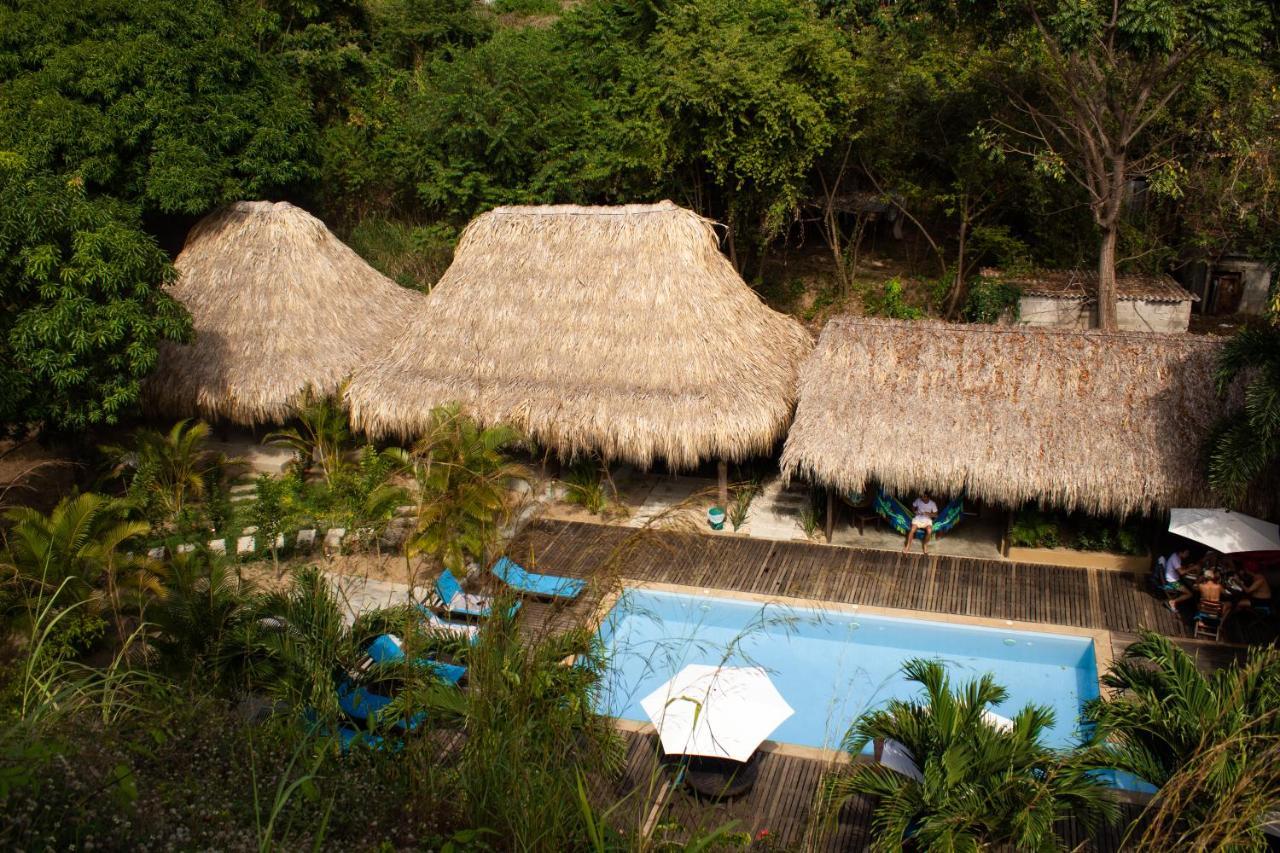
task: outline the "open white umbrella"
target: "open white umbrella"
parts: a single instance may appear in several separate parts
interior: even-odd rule
[[[692,664],[643,699],[640,704],[656,727],[665,753],[720,757],[745,762],[771,733],[794,712],[761,667],[722,667]]]
[[[1225,554],[1254,551],[1280,550],[1280,526],[1253,517],[1246,514],[1220,509],[1175,508],[1171,510],[1169,532],[1200,543]]]

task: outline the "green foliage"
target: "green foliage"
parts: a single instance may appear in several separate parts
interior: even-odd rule
[[[1161,795],[1144,816],[1144,849],[1261,849],[1265,842],[1261,831],[1266,816],[1274,807],[1274,793],[1280,780],[1280,766],[1271,758],[1280,739],[1280,652],[1273,648],[1254,648],[1245,659],[1206,676],[1191,656],[1163,635],[1145,631],[1103,678],[1104,685],[1115,692],[1090,704],[1085,712],[1106,742],[1091,757],[1101,766],[1119,768],[1160,788]]]
[[[499,14],[511,14],[529,16],[538,16],[557,15],[561,10],[560,0],[495,0],[493,7],[495,12]]]
[[[350,245],[374,267],[403,286],[428,291],[438,280],[450,263],[457,236],[456,230],[442,223],[424,226],[415,226],[392,220],[370,217],[360,220],[349,237]]]
[[[604,675],[606,664],[601,647],[588,626],[522,641],[515,621],[506,615],[496,615],[487,622],[482,640],[468,656],[469,680],[460,716],[467,732],[458,779],[469,826],[491,828],[515,849],[574,849],[582,847],[583,817],[577,782],[578,771],[593,771],[606,775],[620,769],[625,754],[616,730],[608,719],[595,713],[591,694]],[[506,614],[508,602],[499,602],[494,613]],[[568,656],[576,656],[574,666],[561,665]]]
[[[1015,321],[1019,318],[1019,300],[1022,292],[1017,286],[998,279],[980,278],[970,285],[964,308],[964,315],[967,322],[982,323],[997,323],[1006,316]]]
[[[882,283],[878,288],[868,287],[863,294],[863,306],[868,315],[894,319],[911,320],[920,319],[923,315],[922,310],[907,301],[901,279],[894,277]]]
[[[276,543],[277,537],[284,532],[290,513],[289,499],[291,491],[290,484],[284,480],[274,478],[264,472],[258,478],[255,484],[255,497],[252,510],[252,520],[258,528],[256,536],[261,547],[269,550],[278,573],[278,549]]]
[[[306,92],[290,78],[277,53],[259,48],[264,20],[242,5],[208,0],[23,0],[0,7],[0,147],[20,151],[38,168],[73,174],[92,192],[106,192],[163,213],[202,214],[221,202],[267,196],[310,179],[315,133]]]
[[[481,428],[455,405],[438,407],[432,411],[430,425],[412,451],[412,469],[419,489],[415,533],[407,547],[407,555],[426,553],[439,559],[445,566],[457,572],[465,570],[468,560],[487,561],[501,523],[507,519],[512,507],[508,486],[511,481],[529,481],[533,476],[524,467],[511,463],[504,452],[522,439],[517,431],[505,426]]]
[[[173,275],[165,255],[141,229],[136,213],[124,205],[86,196],[80,183],[33,171],[24,159],[0,150],[0,428],[41,422],[58,429],[79,429],[114,422],[137,407],[142,379],[155,367],[160,342],[187,340],[191,323],[185,311],[161,290]],[[0,116],[20,116],[24,127],[30,110],[0,105]],[[4,11],[0,9],[0,33],[4,33]]]
[[[287,447],[295,452],[295,469],[304,478],[313,465],[318,466],[321,475],[330,486],[347,465],[344,455],[351,438],[347,413],[339,402],[329,397],[320,397],[309,388],[297,407],[295,417],[298,425],[267,434],[263,439],[263,444],[273,444]]]
[[[1147,553],[1147,538],[1140,520],[1118,521],[1113,518],[1100,518],[1081,513],[1054,512],[1028,507],[1018,512],[1010,529],[1010,541],[1014,546],[1040,548],[1068,547],[1078,550],[1112,552],[1130,555],[1141,555]]]
[[[760,484],[758,479],[739,485],[734,489],[726,515],[733,529],[737,531],[745,524],[749,517],[749,511],[751,503],[760,491]]]
[[[853,759],[873,740],[895,740],[913,757],[923,779],[915,779],[879,764],[855,763],[830,775],[824,786],[824,812],[833,817],[843,803],[858,793],[874,797],[872,851],[895,851],[908,844],[919,849],[976,850],[988,847],[1052,851],[1060,849],[1053,824],[1070,815],[1090,827],[1115,818],[1117,809],[1102,781],[1090,775],[1085,763],[1043,745],[1042,734],[1053,724],[1053,713],[1047,706],[1027,705],[1013,717],[1013,726],[1006,730],[988,723],[983,712],[1007,699],[1009,693],[988,674],[954,687],[942,661],[917,659],[905,663],[903,673],[924,689],[920,700],[890,700],[884,709],[865,713],[848,732],[842,746]]]
[[[95,493],[86,493],[62,499],[47,515],[28,507],[11,508],[3,515],[12,526],[7,535],[6,562],[14,568],[17,580],[31,601],[57,600],[58,606],[64,607],[87,600],[98,592],[99,584],[130,562],[121,552],[123,544],[147,534],[149,526],[142,522],[126,520],[129,507],[125,502]]]
[[[847,84],[854,66],[841,32],[822,23],[812,5],[781,0],[694,0],[672,6],[650,41],[643,65],[628,69],[635,80],[636,110],[661,117],[660,149],[667,151],[676,174],[688,167],[708,175],[727,202],[724,213],[731,225],[740,225],[746,237],[773,236],[798,205],[811,169],[841,132],[854,89]]]
[[[1020,547],[1051,548],[1059,546],[1061,539],[1059,520],[1053,515],[1032,509],[1020,511],[1010,529],[1010,539],[1013,545]]]
[[[105,446],[101,448],[113,465],[112,475],[123,480],[127,498],[154,524],[164,525],[180,517],[191,502],[196,501],[221,484],[225,467],[231,462],[224,455],[207,449],[209,426],[201,421],[179,420],[166,434],[143,428],[134,432],[130,446]]]
[[[1205,444],[1209,480],[1215,491],[1231,504],[1238,504],[1245,498],[1252,486],[1274,485],[1275,468],[1280,464],[1280,325],[1259,326],[1241,330],[1227,342],[1220,355],[1216,379],[1220,395],[1225,395],[1235,381],[1244,380],[1244,404],[1242,408],[1223,417]]]
[[[604,463],[594,458],[586,458],[575,463],[564,478],[564,483],[567,489],[565,497],[566,502],[580,505],[589,512],[596,515],[603,515],[609,508],[610,500],[605,479]]]

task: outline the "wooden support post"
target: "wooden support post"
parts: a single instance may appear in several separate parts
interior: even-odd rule
[[[834,491],[829,488],[826,491],[826,507],[825,538],[827,543],[830,544],[832,540],[834,524]]]
[[[728,506],[728,476],[727,461],[720,460],[717,467],[718,477],[718,496],[719,506],[727,512]]]

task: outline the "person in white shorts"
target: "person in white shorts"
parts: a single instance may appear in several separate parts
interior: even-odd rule
[[[913,538],[917,530],[924,530],[924,536],[922,547],[923,553],[927,553],[927,546],[932,533],[934,520],[938,512],[938,507],[927,492],[922,492],[912,504],[912,508],[915,513],[905,539],[903,551],[908,552]]]

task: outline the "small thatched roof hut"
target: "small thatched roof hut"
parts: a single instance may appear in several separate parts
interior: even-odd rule
[[[845,491],[860,492],[873,480],[898,493],[925,487],[946,495],[958,492],[1015,506],[1029,500],[1096,513],[1123,514],[1173,506],[1201,506],[1211,499],[1199,459],[1200,445],[1221,410],[1212,380],[1219,342],[1204,337],[897,321],[844,317],[829,323],[801,374],[799,407],[782,456],[783,470]]]
[[[432,407],[454,400],[483,423],[509,422],[563,455],[592,451],[648,467],[657,457],[684,468],[704,458],[736,459],[769,449],[786,429],[792,414],[798,365],[813,343],[799,323],[767,308],[722,255],[711,222],[670,202],[612,207],[545,206],[498,208],[475,219],[462,235],[454,261],[390,351],[353,377],[347,392],[354,425],[373,434],[411,436],[423,428]]]
[[[400,286],[373,269],[310,214],[288,203],[238,202],[209,215],[193,228],[175,264],[179,276],[170,291],[192,314],[196,339],[189,345],[163,344],[157,370],[146,385],[147,406],[165,414],[222,418],[248,425],[284,421],[308,385],[320,394],[335,394],[344,380],[388,342],[388,337],[423,300],[423,295]]]

